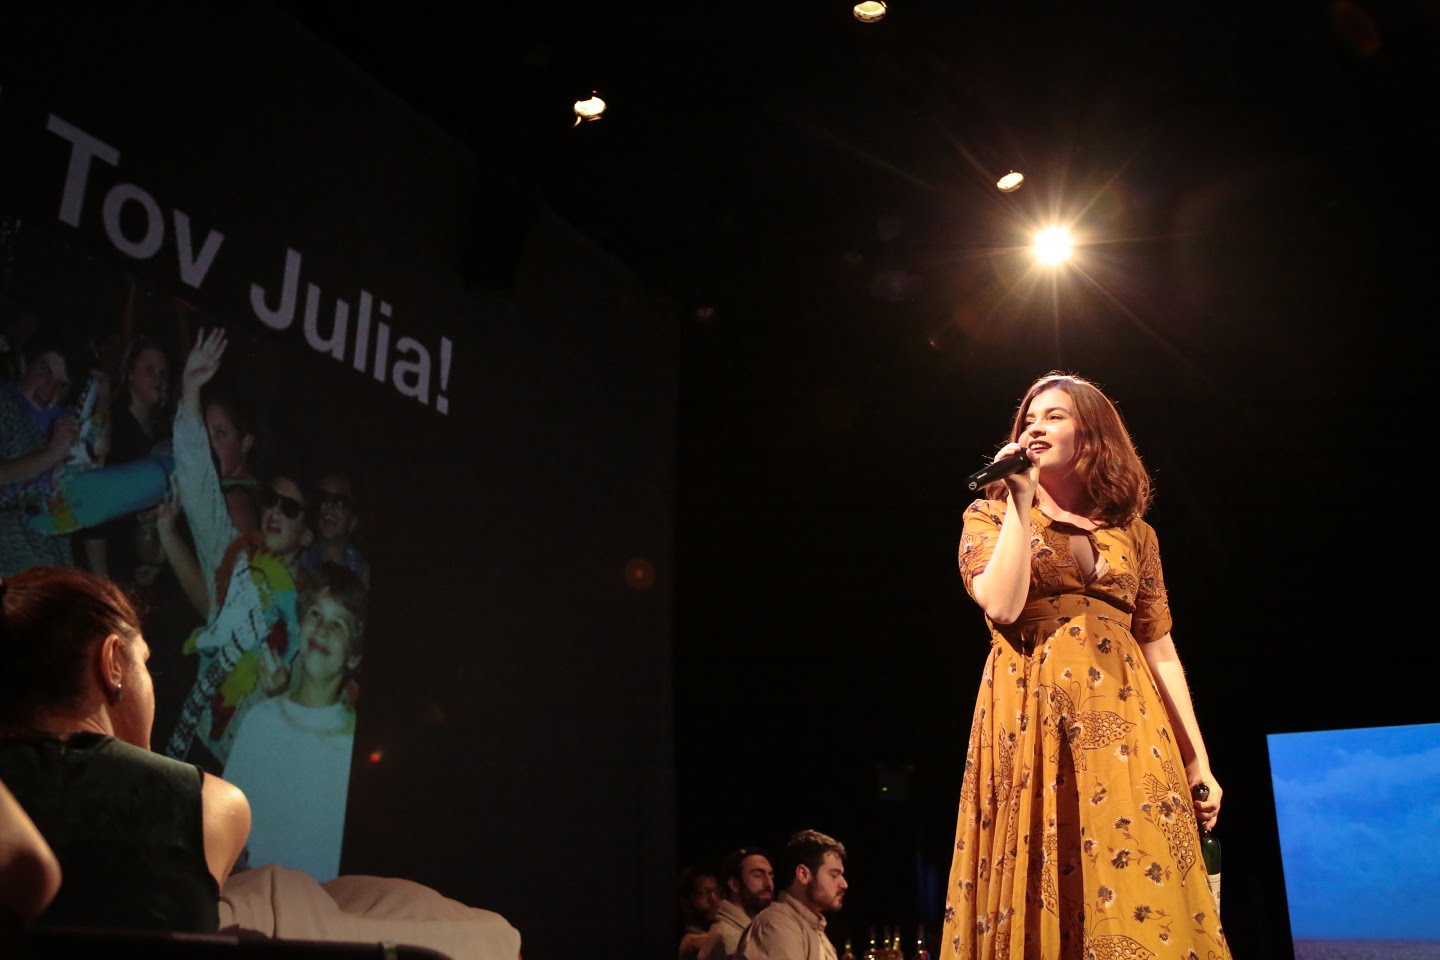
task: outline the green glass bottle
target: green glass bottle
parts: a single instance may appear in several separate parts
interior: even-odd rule
[[[1221,847],[1220,842],[1211,831],[1201,826],[1200,831],[1200,841],[1202,857],[1206,869],[1208,885],[1215,899],[1217,916],[1220,908],[1221,862]],[[1199,783],[1191,791],[1196,800],[1203,801],[1208,798],[1209,790],[1207,783]]]

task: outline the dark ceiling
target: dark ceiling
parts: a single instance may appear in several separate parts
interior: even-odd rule
[[[1407,346],[1398,325],[1374,323],[1372,288],[1387,285],[1391,303],[1426,297],[1412,259],[1431,255],[1409,239],[1436,205],[1436,157],[1440,155],[1440,4],[1415,0],[1241,4],[1024,4],[897,0],[881,24],[858,23],[848,3],[486,4],[458,13],[431,2],[376,6],[290,1],[279,6],[477,154],[523,208],[555,210],[691,315],[683,399],[696,411],[688,435],[705,437],[705,419],[735,415],[707,398],[738,383],[758,383],[749,405],[775,405],[763,391],[804,392],[820,418],[842,422],[886,443],[940,397],[992,425],[1032,376],[1057,366],[1089,372],[1138,404],[1182,380],[1241,419],[1230,431],[1259,429],[1248,393],[1276,370],[1273,357],[1283,351],[1288,375],[1322,378],[1333,362],[1357,363],[1356,337],[1372,358]],[[1084,241],[1078,270],[1036,273],[1025,248],[1038,224],[1071,222]],[[973,460],[990,450],[992,428],[969,440],[966,422],[931,420]],[[569,104],[593,88],[611,104],[603,120],[574,127]],[[993,181],[1011,168],[1028,175],[1023,189],[1004,196]],[[492,229],[511,230],[515,211],[499,210]],[[770,430],[778,439],[805,427],[790,423]]]
[[[1318,384],[1337,364],[1353,366],[1350,401],[1391,381],[1371,376],[1393,349],[1412,356],[1403,323],[1376,321],[1380,309],[1400,320],[1432,302],[1422,278],[1434,254],[1421,231],[1436,205],[1440,128],[1440,4],[1423,0],[1348,2],[1024,4],[897,0],[883,23],[864,25],[836,3],[490,4],[458,14],[431,2],[370,7],[305,1],[280,4],[317,35],[473,150],[524,204],[555,210],[688,311],[703,310],[688,332],[687,399],[707,398],[740,381],[778,389],[841,405],[817,413],[887,443],[940,397],[993,425],[1031,377],[1055,366],[1087,371],[1139,405],[1181,383],[1237,418],[1223,427],[1231,435],[1263,429],[1252,391],[1278,373]],[[1038,224],[1071,222],[1084,241],[1078,269],[1038,274],[1024,249]],[[612,105],[603,120],[573,127],[569,103],[593,88]],[[970,441],[964,421],[936,421],[972,461],[988,452],[993,426]],[[993,181],[1012,167],[1029,178],[1016,194],[999,194]],[[734,415],[699,402],[690,434],[704,436],[704,418]]]
[[[462,141],[526,195],[551,206],[686,305],[736,308],[805,302],[858,281],[874,300],[956,302],[987,253],[1025,240],[1024,225],[1048,215],[1053,204],[1072,217],[1084,207],[1097,242],[1144,246],[1173,236],[1176,203],[1192,191],[1253,176],[1263,168],[1342,156],[1357,163],[1403,156],[1436,121],[1428,95],[1440,81],[1434,3],[1018,4],[898,0],[881,24],[859,24],[846,3],[492,4],[456,9],[429,2],[367,6],[303,1],[278,4],[401,98]],[[593,88],[612,105],[604,120],[572,129],[569,103]],[[1006,199],[992,189],[995,178],[1013,167],[1029,175],[1025,189]]]

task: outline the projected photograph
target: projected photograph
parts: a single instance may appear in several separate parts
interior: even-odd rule
[[[16,217],[5,217],[2,232],[5,276],[0,291],[0,360],[3,364],[4,459],[14,460],[43,449],[66,450],[58,463],[0,487],[0,576],[43,563],[85,568],[115,580],[137,603],[152,656],[156,706],[151,749],[202,767],[240,786],[250,801],[253,824],[243,866],[280,863],[325,881],[338,875],[358,704],[370,581],[370,559],[363,540],[360,463],[348,456],[345,430],[317,414],[313,395],[327,384],[308,357],[283,357],[259,340],[227,330],[226,320],[121,269],[30,232]]]
[[[1434,724],[1346,729],[1268,735],[1268,744],[1285,884],[1296,960],[1417,960],[1440,957],[1440,913],[1435,910],[1436,891],[1440,889],[1440,864],[1435,855],[1440,839],[1440,725]]]

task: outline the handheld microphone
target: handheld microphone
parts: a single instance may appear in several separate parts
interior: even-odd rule
[[[996,460],[970,476],[967,481],[967,486],[970,491],[976,491],[995,481],[1026,469],[1032,465],[1026,452],[1022,450],[1014,454]]]

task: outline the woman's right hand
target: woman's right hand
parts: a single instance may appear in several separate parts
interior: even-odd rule
[[[187,356],[182,375],[182,395],[198,403],[199,390],[217,374],[227,343],[224,329],[219,326],[208,331],[197,331],[196,342]]]
[[[1033,499],[1038,483],[1038,467],[1032,462],[1029,467],[1006,476],[1003,481],[1006,485],[1009,496],[1012,502],[1022,498]],[[998,452],[995,461],[1024,452],[1026,449],[1022,443],[1012,442],[1004,445]]]

